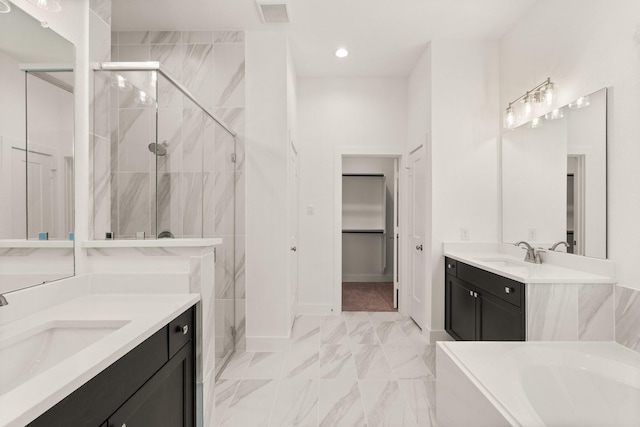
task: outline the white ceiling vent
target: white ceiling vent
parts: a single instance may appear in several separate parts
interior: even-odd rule
[[[287,2],[280,0],[256,0],[262,21],[268,24],[286,24],[290,23],[290,15]]]

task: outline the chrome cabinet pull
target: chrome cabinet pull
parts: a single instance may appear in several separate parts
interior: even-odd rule
[[[422,251],[423,250],[423,246],[421,243],[420,245],[416,245],[416,250]]]
[[[297,247],[295,246],[293,246],[289,249],[294,252],[298,251],[297,250]]]
[[[185,326],[182,326],[181,330],[183,335],[184,335],[188,334],[189,328],[189,326],[187,325],[183,325]]]
[[[505,287],[505,292],[506,294],[510,294],[512,291],[513,290],[509,287]]]

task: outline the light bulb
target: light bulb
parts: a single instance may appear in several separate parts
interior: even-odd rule
[[[504,121],[504,127],[512,130],[515,125],[515,119],[516,121],[515,113],[513,108],[510,104],[506,111],[505,110]]]
[[[335,55],[339,58],[344,58],[348,56],[349,54],[348,50],[345,48],[340,48],[335,51]]]
[[[524,100],[524,114],[525,118],[527,118],[532,114],[534,101],[533,97],[531,94],[527,94]]]
[[[550,82],[545,87],[543,91],[544,99],[545,103],[550,106],[554,103],[555,99],[555,91],[556,89],[555,84]]]
[[[115,74],[112,79],[111,86],[120,90],[127,91],[131,90],[132,86],[130,82],[123,76],[119,74]]]
[[[51,12],[59,12],[63,9],[59,0],[27,0],[32,4],[36,6],[41,9]]]
[[[139,93],[135,99],[136,103],[143,105],[150,105],[153,103],[153,99],[143,91],[141,90],[137,92]]]

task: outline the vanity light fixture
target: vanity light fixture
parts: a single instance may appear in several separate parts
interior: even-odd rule
[[[11,10],[11,8],[9,0],[0,0],[0,13],[9,13]]]
[[[344,58],[348,56],[349,54],[348,50],[345,48],[338,48],[335,52],[336,57],[340,58]]]
[[[553,120],[560,119],[564,117],[564,114],[562,109],[555,109],[545,114],[544,118],[548,120]]]
[[[519,120],[527,120],[532,116],[537,116],[541,109],[545,106],[552,106],[555,102],[557,87],[548,77],[546,80],[527,91],[522,95],[509,103],[504,115],[504,127],[508,129],[513,129]]]
[[[583,96],[581,97],[580,97],[576,100],[568,104],[568,107],[572,109],[579,109],[584,108],[590,105],[590,101],[589,96]]]
[[[28,0],[29,3],[41,9],[51,12],[59,12],[63,9],[59,0]]]
[[[534,129],[537,128],[543,127],[543,118],[541,117],[535,117],[537,118],[533,118],[530,123],[530,127]]]

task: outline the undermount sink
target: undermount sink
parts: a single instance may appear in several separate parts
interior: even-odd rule
[[[527,265],[523,262],[515,261],[507,259],[492,258],[490,259],[479,259],[478,260],[493,267],[500,268],[516,268],[520,269],[525,268],[526,270]]]
[[[0,340],[0,395],[5,393],[54,366],[124,326],[129,321],[50,321],[39,325],[23,333],[17,334]]]

